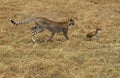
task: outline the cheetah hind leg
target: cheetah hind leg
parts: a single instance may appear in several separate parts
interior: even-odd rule
[[[43,30],[44,29],[40,28],[40,26],[35,26],[31,27],[32,36],[32,40],[34,44],[36,42],[34,38],[35,34],[42,32]]]
[[[52,40],[54,35],[55,35],[55,33],[51,33],[51,35],[49,39],[46,41],[51,41]]]
[[[34,38],[35,33],[32,33],[32,40],[34,44],[36,42]]]

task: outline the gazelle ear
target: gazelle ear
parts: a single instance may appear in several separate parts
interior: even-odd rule
[[[101,26],[96,26],[96,28],[101,28]]]
[[[101,27],[96,27],[96,29],[101,31],[102,30]]]
[[[96,26],[94,27],[97,29],[100,27]]]

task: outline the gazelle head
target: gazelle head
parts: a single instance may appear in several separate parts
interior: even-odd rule
[[[96,30],[96,34],[101,32],[102,30],[102,29],[97,27]]]

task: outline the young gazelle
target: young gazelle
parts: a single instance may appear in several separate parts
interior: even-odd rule
[[[87,37],[87,39],[91,40],[93,36],[96,36],[97,40],[99,37],[98,33],[99,35],[99,31],[101,31],[101,28],[97,28],[96,31],[90,32],[86,35]]]

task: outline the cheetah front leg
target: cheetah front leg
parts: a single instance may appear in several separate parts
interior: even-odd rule
[[[67,40],[69,40],[68,33],[68,29],[64,29],[63,32],[63,34]]]

